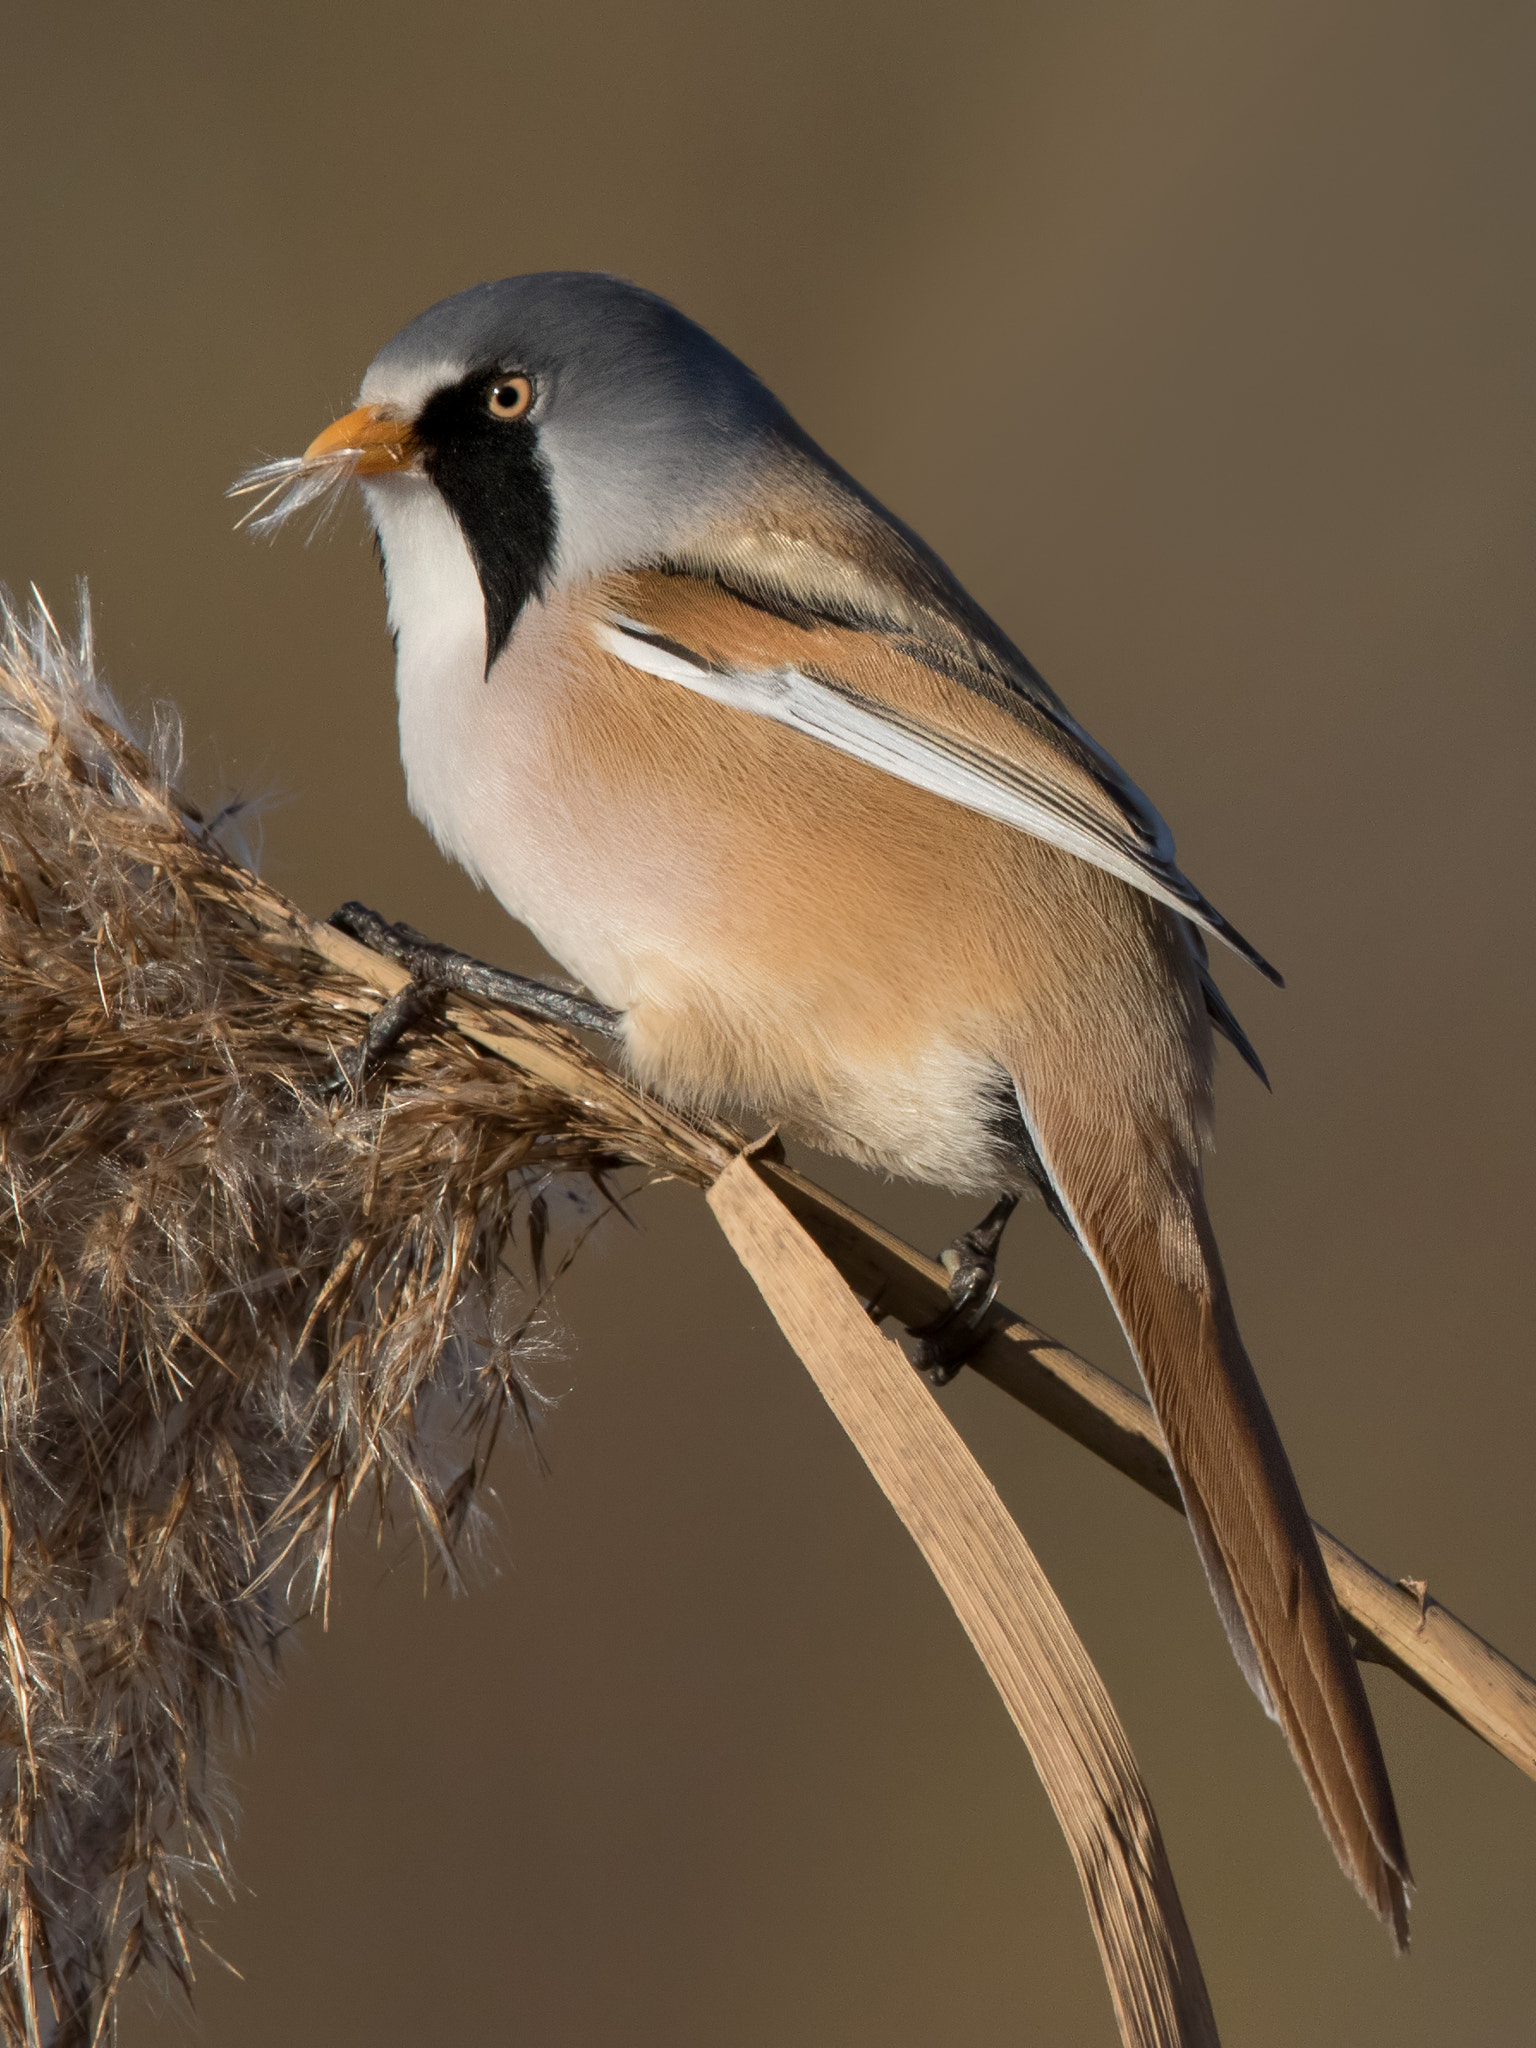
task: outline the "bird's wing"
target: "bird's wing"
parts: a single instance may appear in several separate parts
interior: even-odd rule
[[[1221,939],[1277,983],[1280,976],[1177,868],[1169,829],[1127,777],[1070,718],[1044,685],[1031,692],[1025,678],[1000,680],[992,664],[971,663],[956,636],[930,643],[902,625],[864,624],[801,610],[798,618],[724,586],[718,578],[644,570],[610,578],[598,589],[592,627],[599,644],[623,663],[724,704],[775,721],[892,776],[1041,839],[1120,878]]]

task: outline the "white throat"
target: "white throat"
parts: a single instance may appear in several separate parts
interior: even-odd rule
[[[486,632],[484,602],[478,574],[458,523],[435,487],[424,478],[401,477],[363,486],[383,554],[389,622],[396,641],[401,750],[410,805],[448,853],[482,878],[462,833],[465,761],[474,746],[470,729],[483,715]]]

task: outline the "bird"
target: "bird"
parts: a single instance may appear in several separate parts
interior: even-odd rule
[[[863,1165],[995,1202],[953,1256],[952,1314],[928,1335],[930,1377],[952,1370],[990,1297],[997,1236],[1021,1196],[1041,1193],[1098,1270],[1153,1403],[1214,1602],[1243,1675],[1288,1742],[1342,1868],[1403,1949],[1409,1865],[1379,1738],[1299,1487],[1240,1334],[1202,1187],[1217,1033],[1264,1073],[1209,968],[1212,939],[1278,983],[1276,971],[1182,873],[1161,815],[931,549],[825,453],[740,358],[661,296],[604,272],[543,272],[474,285],[413,318],[372,360],[352,408],[297,456],[249,471],[261,531],[359,482],[384,572],[408,802],[439,844],[609,1010],[628,1071],[672,1104],[742,1113]]]

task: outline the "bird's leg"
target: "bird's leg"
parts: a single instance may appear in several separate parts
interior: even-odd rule
[[[347,902],[328,922],[375,951],[395,959],[412,972],[412,988],[424,995],[427,1005],[440,994],[451,991],[484,998],[547,1021],[588,1030],[612,1039],[618,1035],[619,1015],[607,1007],[557,986],[494,967],[426,937],[406,924],[393,924],[359,902]],[[420,1009],[384,1027],[386,1052],[424,1011]],[[371,1046],[374,1027],[380,1026],[393,1004],[409,994],[404,988],[378,1012],[370,1031]]]
[[[920,1340],[914,1363],[922,1376],[937,1387],[951,1380],[978,1346],[981,1334],[980,1326],[996,1295],[996,1258],[1004,1230],[1020,1199],[1018,1192],[1003,1195],[974,1228],[961,1236],[940,1257],[949,1275],[949,1306],[929,1323],[912,1327],[909,1333]]]

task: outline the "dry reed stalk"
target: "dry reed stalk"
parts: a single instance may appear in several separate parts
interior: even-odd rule
[[[710,1204],[781,1327],[944,1588],[1029,1750],[1077,1868],[1123,2041],[1131,2048],[1178,2042],[1188,2048],[1219,2048],[1215,2019],[1151,1802],[1108,1692],[1038,1562],[980,1467],[895,1343],[881,1335],[832,1264],[746,1158],[738,1159],[709,1189]]]
[[[147,1963],[190,1983],[193,1945],[181,1894],[188,1879],[229,1881],[224,1826],[207,1750],[295,1614],[325,1603],[338,1524],[357,1500],[408,1502],[427,1549],[452,1574],[475,1516],[475,1491],[502,1423],[527,1421],[533,1397],[522,1375],[539,1289],[513,1277],[508,1255],[522,1227],[536,1284],[549,1188],[561,1180],[593,1185],[619,1164],[750,1194],[795,1242],[751,1268],[770,1291],[810,1257],[824,1320],[843,1331],[844,1422],[909,1521],[1019,1720],[1073,1844],[1128,2048],[1208,2048],[1215,2028],[1150,1805],[1104,1690],[1020,1536],[928,1395],[742,1156],[740,1135],[643,1099],[562,1031],[479,1001],[452,1001],[359,1089],[342,1060],[405,970],[297,911],[246,869],[176,792],[169,727],[154,759],[135,746],[91,673],[88,645],[72,658],[42,612],[0,643],[0,1739],[8,1772],[0,1790],[0,2029],[9,2043],[82,2044],[110,2032],[121,1985]]]

